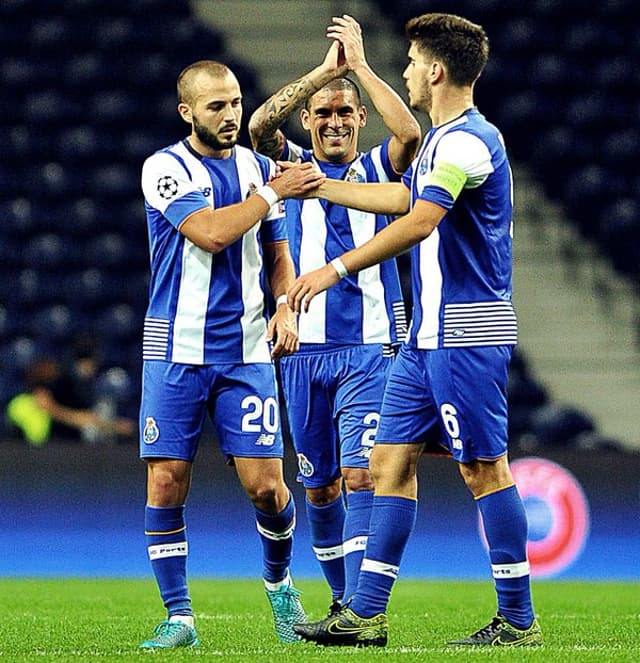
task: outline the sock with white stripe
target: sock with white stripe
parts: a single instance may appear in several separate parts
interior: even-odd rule
[[[356,592],[349,607],[358,615],[367,618],[386,611],[393,584],[397,578],[400,564],[407,542],[415,524],[417,509],[416,500],[392,496],[374,496],[370,520],[369,534]]]
[[[265,581],[276,584],[286,578],[292,555],[293,533],[295,526],[295,506],[291,494],[288,503],[278,514],[270,515],[256,508],[256,524],[263,548],[263,576]]]
[[[481,513],[485,533],[489,546],[489,553],[498,601],[498,611],[509,623],[518,628],[528,628],[534,617],[530,588],[529,566],[526,555],[527,532],[528,528],[525,508],[515,486],[510,487],[482,496],[476,500]]]
[[[145,509],[145,532],[149,557],[162,599],[169,617],[176,615],[193,615],[187,582],[186,566],[188,549],[184,516],[184,505],[169,507],[154,507],[147,505]]]
[[[366,545],[373,498],[373,490],[364,490],[346,494],[347,508],[343,531],[343,543],[345,578],[344,598],[346,602],[355,592]]]
[[[343,600],[345,585],[345,573],[343,553],[343,531],[345,519],[345,507],[342,494],[337,499],[327,505],[319,506],[313,504],[306,498],[305,503],[306,511],[310,529],[311,541],[314,553],[320,565],[321,570],[331,590],[333,600]]]

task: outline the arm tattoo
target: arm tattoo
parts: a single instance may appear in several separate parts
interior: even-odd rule
[[[281,89],[264,102],[253,130],[255,136],[256,150],[275,159],[281,155],[284,148],[285,137],[279,129],[280,125],[292,115],[296,108],[313,94],[318,88],[305,76],[289,84]]]

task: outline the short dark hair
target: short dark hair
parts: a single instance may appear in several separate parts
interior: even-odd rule
[[[177,79],[177,93],[178,103],[183,103],[192,104],[192,81],[199,72],[205,72],[216,78],[222,78],[232,72],[228,66],[220,62],[212,60],[201,60],[193,63],[184,68],[180,73]]]
[[[427,52],[442,61],[452,82],[458,85],[472,85],[480,75],[488,59],[489,51],[489,41],[483,27],[457,15],[444,13],[428,13],[410,19],[405,26],[407,38],[416,45],[420,52]]]
[[[342,90],[351,90],[356,100],[357,106],[361,106],[361,93],[357,83],[346,77],[340,77],[332,80],[326,84],[305,100],[304,106],[308,111],[310,104],[310,100],[318,93],[323,90],[335,91]]]

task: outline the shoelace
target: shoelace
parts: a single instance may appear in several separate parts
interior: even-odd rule
[[[154,635],[166,637],[170,637],[174,635],[178,631],[179,631],[182,625],[181,623],[175,622],[164,621],[157,625],[154,631]]]
[[[479,630],[474,635],[478,636],[489,635],[493,635],[501,624],[501,620],[497,617],[494,617],[491,622],[491,623]]]

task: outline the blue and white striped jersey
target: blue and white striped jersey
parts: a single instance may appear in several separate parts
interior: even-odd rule
[[[395,343],[404,340],[406,332],[406,319],[397,266],[393,259],[344,278],[334,287],[316,296],[312,301],[308,312],[301,313],[299,319],[299,338],[301,343],[331,344]],[[384,215],[368,213],[346,208],[321,199],[297,200],[289,199],[285,203],[290,249],[297,275],[321,267],[334,258],[367,241],[393,219]],[[389,137],[381,145],[361,154],[350,164],[335,164],[317,161],[310,151],[288,141],[283,158],[294,161],[299,158],[304,162],[311,161],[330,178],[356,182],[386,182],[401,179],[393,170],[388,154]]]
[[[151,155],[142,166],[142,181],[147,219],[151,262],[150,297],[144,327],[143,356],[144,360],[161,360],[198,365],[217,363],[265,363],[271,361],[266,335],[267,328],[262,243],[287,240],[282,205],[275,205],[265,218],[229,247],[215,255],[196,246],[177,230],[192,213],[207,207],[223,207],[240,202],[269,180],[275,169],[275,164],[267,158],[238,145],[229,159],[204,158],[193,151],[185,140]]]
[[[428,134],[416,158],[403,177],[403,182],[410,188],[412,208],[418,199],[432,202],[448,210],[441,222],[429,237],[413,247],[411,255],[412,269],[413,312],[408,341],[409,345],[424,349],[494,345],[512,345],[517,343],[517,324],[512,302],[512,231],[513,189],[511,172],[502,136],[476,109],[471,109],[456,119],[432,129]],[[457,198],[430,177],[436,165],[451,166],[458,173],[464,173],[464,185]]]

